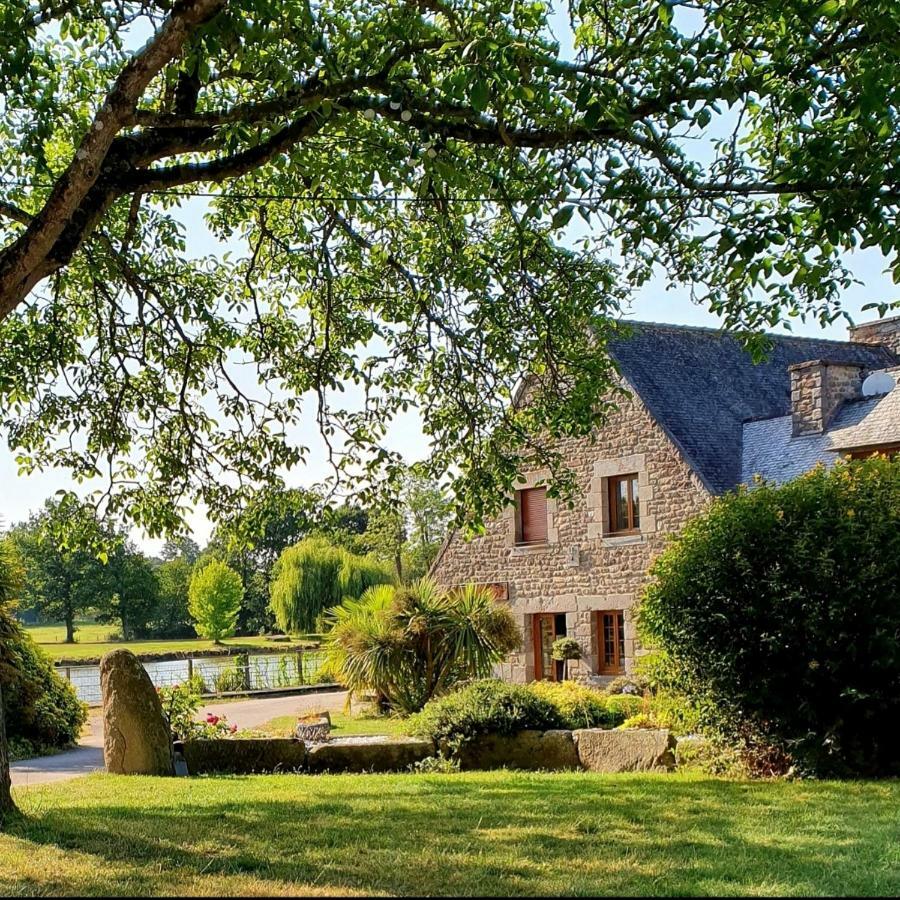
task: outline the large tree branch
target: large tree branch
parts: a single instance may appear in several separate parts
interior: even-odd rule
[[[116,136],[129,122],[136,106],[148,85],[167,63],[178,56],[191,33],[200,25],[211,18],[223,7],[225,0],[178,0],[163,25],[150,41],[123,68],[67,168],[57,180],[44,205],[17,240],[0,253],[0,318],[5,317],[44,275],[42,265],[72,216],[79,208],[101,174],[108,152]]]

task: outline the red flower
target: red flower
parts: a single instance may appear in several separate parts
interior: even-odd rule
[[[214,726],[220,721],[219,717],[213,714],[209,714],[206,719],[207,723]]]

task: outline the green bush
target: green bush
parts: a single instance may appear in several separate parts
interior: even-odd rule
[[[801,771],[827,776],[900,775],[900,746],[895,731],[900,712],[900,461],[877,457],[814,471],[780,487],[765,484],[718,499],[681,534],[656,561],[638,617],[643,638],[667,653],[679,690],[696,700],[706,726],[745,745],[772,765],[779,755],[789,756]]]
[[[608,706],[607,698],[599,691],[571,681],[560,682],[535,682],[528,685],[528,690],[551,703],[557,710],[565,723],[563,727],[570,729],[591,728],[614,728],[626,718],[623,713]]]
[[[406,730],[413,735],[427,737],[439,744],[445,744],[452,750],[485,734],[512,734],[525,729],[543,730],[566,728],[565,718],[555,705],[526,686],[512,684],[494,679],[475,682],[457,691],[429,702],[422,711],[410,717],[406,724]]]
[[[620,717],[619,724],[627,719],[642,713],[646,711],[649,702],[643,697],[626,694],[617,694],[606,697],[605,702],[607,709],[616,715]]]
[[[0,608],[0,676],[9,742],[16,756],[38,754],[76,742],[86,719],[86,706],[78,700],[73,687],[57,674],[49,660],[35,643],[13,619],[6,609]]]
[[[634,714],[632,700],[641,706],[641,698],[607,697],[599,691],[571,682],[536,682],[526,685],[515,685],[493,678],[472,683],[446,696],[433,700],[420,712],[408,720],[407,731],[415,735],[428,737],[439,743],[446,743],[451,750],[484,734],[512,734],[524,730],[599,728],[614,728]]]

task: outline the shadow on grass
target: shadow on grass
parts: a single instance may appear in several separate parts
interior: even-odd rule
[[[71,795],[50,793],[29,817],[10,823],[9,833],[31,844],[36,855],[45,846],[92,856],[98,863],[88,883],[66,883],[68,892],[118,893],[124,873],[131,893],[161,891],[176,878],[251,876],[276,890],[305,885],[398,894],[569,894],[896,894],[900,889],[898,858],[900,784],[749,783],[656,776],[613,776],[471,773],[445,776],[263,776],[245,778],[174,780],[93,778],[80,782]],[[33,891],[59,891],[55,882],[31,885]]]

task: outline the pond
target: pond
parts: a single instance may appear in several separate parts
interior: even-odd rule
[[[203,680],[203,692],[209,694],[282,688],[308,684],[314,680],[323,662],[323,651],[305,650],[301,652],[257,654],[241,656],[227,656],[143,662],[144,667],[156,687],[170,686],[184,682],[192,676]],[[100,705],[101,699],[99,665],[81,666],[57,666],[56,671],[74,686],[78,698],[90,705]]]

